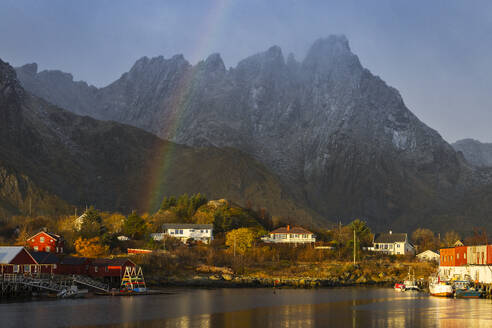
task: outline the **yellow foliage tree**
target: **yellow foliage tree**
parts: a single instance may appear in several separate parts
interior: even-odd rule
[[[77,239],[74,244],[77,255],[83,257],[99,257],[108,255],[109,251],[109,246],[100,244],[100,237],[89,238],[91,239],[79,238]]]
[[[255,239],[255,230],[248,228],[241,228],[229,231],[226,235],[226,245],[240,253],[243,254],[245,253],[247,249],[252,247]]]
[[[125,218],[125,216],[119,213],[112,213],[108,215],[102,215],[103,224],[108,230],[108,232],[113,233],[121,233],[124,224]]]
[[[192,221],[197,224],[212,224],[214,221],[214,211],[204,210],[199,209],[195,214],[193,217]]]

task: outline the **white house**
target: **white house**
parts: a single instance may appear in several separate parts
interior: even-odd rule
[[[316,239],[313,233],[301,227],[292,227],[288,226],[279,228],[271,232],[270,232],[269,236],[262,237],[262,241],[268,243],[292,243],[296,244],[313,243],[317,240]]]
[[[416,255],[416,258],[421,261],[433,262],[437,262],[438,263],[440,259],[440,255],[439,254],[435,252],[430,250],[427,250],[423,252]]]
[[[381,252],[387,254],[396,255],[400,255],[415,254],[415,249],[413,245],[409,242],[408,238],[407,233],[394,233],[390,230],[389,233],[379,233],[375,234],[373,242],[373,247],[369,247],[368,250],[377,252]]]
[[[185,242],[190,239],[203,242],[208,244],[213,238],[213,224],[162,224],[163,232],[151,234],[151,237],[155,240],[163,240],[165,236],[171,236],[179,239]]]

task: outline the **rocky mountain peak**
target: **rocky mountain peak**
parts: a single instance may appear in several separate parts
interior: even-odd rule
[[[352,53],[347,38],[343,36],[332,35],[326,38],[321,38],[314,42],[314,43],[309,50],[303,62],[303,66],[308,70],[312,72],[322,73],[325,72],[337,72],[345,74],[353,74],[362,71],[363,69],[357,56]]]
[[[217,72],[215,71],[221,72],[225,72],[226,70],[225,65],[219,53],[215,53],[208,56],[204,63],[205,69],[206,71]]]
[[[26,64],[22,66],[17,69],[18,71],[22,71],[25,75],[26,74],[33,76],[36,75],[38,71],[38,67],[37,63],[29,63],[31,64]]]
[[[0,96],[8,100],[15,100],[13,99],[18,98],[23,97],[24,91],[17,79],[17,76],[15,71],[8,63],[4,62],[0,58]]]

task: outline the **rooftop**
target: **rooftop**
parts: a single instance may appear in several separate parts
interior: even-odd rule
[[[374,243],[388,243],[403,242],[407,241],[407,234],[405,233],[394,233],[390,232],[388,233],[379,233],[375,234],[374,239]]]
[[[179,223],[170,223],[166,224],[163,224],[162,227],[164,229],[213,229],[213,224],[189,224],[183,223],[185,224]]]
[[[0,264],[8,264],[25,248],[22,246],[1,246],[0,249]]]
[[[311,234],[313,233],[307,230],[302,227],[293,227],[288,226],[284,227],[281,227],[276,229],[269,233],[274,234]]]

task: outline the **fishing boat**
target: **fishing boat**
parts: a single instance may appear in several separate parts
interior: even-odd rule
[[[397,291],[405,291],[405,284],[401,283],[395,283],[394,288]]]
[[[418,291],[421,289],[418,287],[413,274],[412,275],[411,270],[409,267],[409,271],[407,279],[402,282],[404,283],[397,283],[394,285],[394,289],[398,291],[406,291],[411,290]]]
[[[405,286],[405,290],[408,290],[419,291],[420,289],[417,285],[414,275],[414,274],[411,273],[411,269],[409,267],[409,271],[407,279],[403,282],[404,286]]]
[[[482,291],[471,287],[471,285],[469,281],[455,281],[454,283],[455,295],[456,298],[480,298],[482,294]]]
[[[430,294],[431,296],[444,297],[452,297],[454,293],[453,291],[453,287],[451,285],[444,281],[440,281],[439,278],[434,278],[429,280],[429,288]]]

